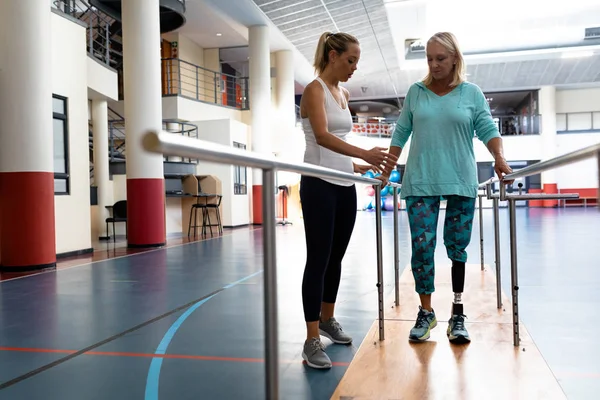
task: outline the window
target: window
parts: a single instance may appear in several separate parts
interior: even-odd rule
[[[234,195],[247,195],[247,167],[243,166],[234,166]],[[242,143],[234,142],[232,147],[246,150],[246,145]]]
[[[53,139],[54,147],[53,151],[54,167],[54,189],[55,195],[67,195],[70,193],[69,170],[69,162],[68,131],[67,98],[57,95],[53,95],[52,103],[53,109]]]

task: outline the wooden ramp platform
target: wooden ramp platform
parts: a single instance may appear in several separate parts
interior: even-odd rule
[[[470,344],[454,345],[449,343],[446,334],[453,296],[451,282],[450,265],[437,264],[436,269],[436,291],[431,302],[438,318],[438,326],[433,329],[430,340],[423,343],[412,343],[408,341],[409,332],[413,325],[418,311],[419,299],[414,289],[414,282],[409,265],[404,271],[400,280],[400,306],[395,308],[393,296],[386,304],[385,317],[385,340],[379,343],[378,320],[374,323],[331,399],[340,400],[375,400],[442,399],[446,400],[515,399],[566,399],[564,393],[526,330],[524,324],[520,324],[521,346],[513,346],[511,309],[509,299],[503,294],[503,309],[497,310],[495,272],[486,266],[484,272],[478,264],[467,264],[465,288],[463,296],[464,309],[467,316],[466,325],[472,340]]]

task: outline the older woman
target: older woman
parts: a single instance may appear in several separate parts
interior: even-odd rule
[[[411,267],[415,282],[415,288],[421,301],[415,325],[410,332],[409,339],[413,341],[424,341],[430,337],[430,332],[437,324],[435,313],[431,305],[431,297],[434,290],[436,234],[441,199],[447,200],[444,228],[444,243],[447,254],[452,263],[451,275],[454,298],[447,334],[452,343],[469,343],[470,338],[464,323],[465,318],[462,301],[467,257],[466,249],[471,239],[472,225],[478,188],[477,172],[473,141],[475,136],[485,144],[495,159],[495,171],[502,180],[503,174],[513,172],[505,160],[501,138],[484,95],[479,87],[465,80],[465,63],[455,36],[451,33],[442,32],[434,35],[428,41],[426,50],[429,72],[424,80],[413,84],[409,89],[391,141],[390,153],[399,156],[412,133],[412,139],[402,185],[401,197],[406,200],[412,243]],[[388,167],[384,172],[384,177],[388,177],[392,170]]]

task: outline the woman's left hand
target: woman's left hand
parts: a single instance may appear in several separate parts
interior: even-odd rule
[[[506,184],[510,184],[514,181],[504,181],[504,175],[509,174],[513,172],[512,170],[504,158],[504,157],[500,156],[495,159],[495,161],[494,168],[496,173],[501,181]]]
[[[359,173],[362,175],[363,175],[369,171],[372,170],[372,166],[368,165],[364,165],[354,164],[354,172]]]

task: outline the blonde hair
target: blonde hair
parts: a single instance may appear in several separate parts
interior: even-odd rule
[[[452,88],[457,86],[466,80],[466,69],[465,62],[456,37],[455,35],[449,32],[438,32],[431,37],[428,41],[429,42],[435,41],[441,44],[448,52],[454,56],[456,62],[454,66],[453,75],[450,85]],[[423,83],[428,86],[432,83],[433,79],[430,72],[426,76],[423,80]]]
[[[325,69],[329,61],[329,52],[333,50],[340,54],[341,54],[348,50],[349,44],[359,44],[358,38],[346,33],[338,33],[324,32],[320,38],[316,50],[313,65],[317,74],[321,74]]]

